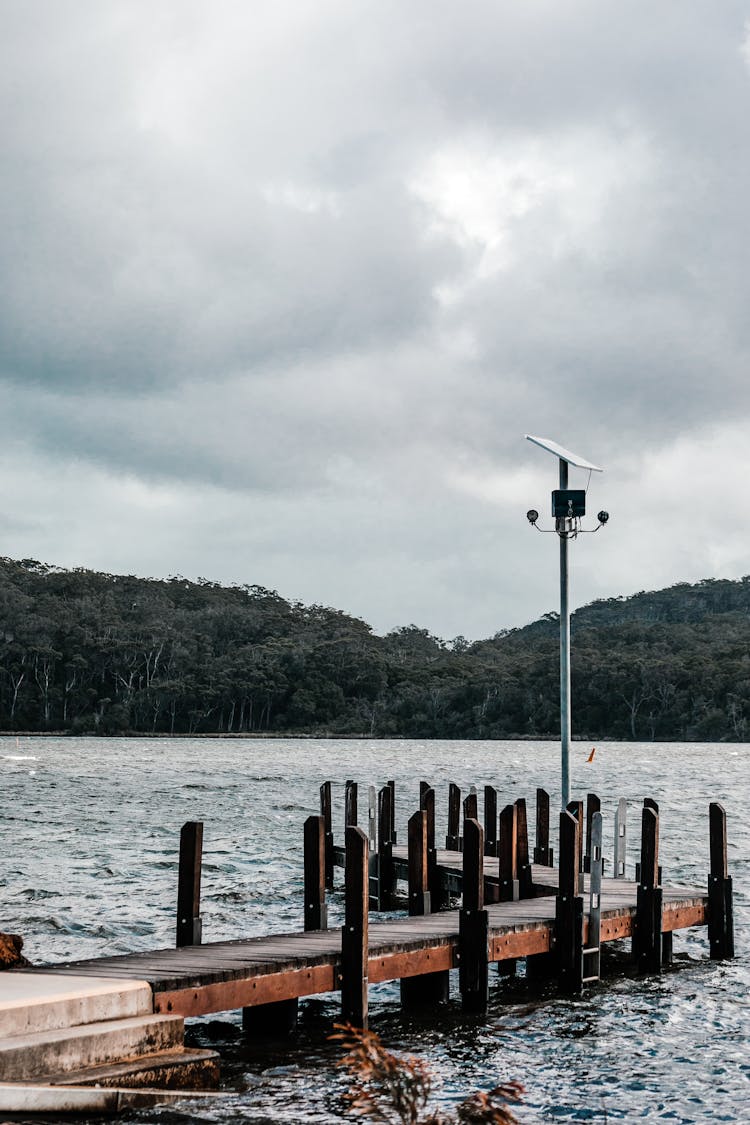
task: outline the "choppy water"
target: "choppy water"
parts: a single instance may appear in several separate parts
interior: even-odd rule
[[[334,781],[336,832],[340,837],[344,779],[397,783],[397,825],[402,837],[423,776],[438,786],[438,832],[443,835],[447,782],[497,785],[503,802],[526,795],[532,817],[536,785],[548,787],[557,803],[558,747],[549,743],[263,740],[0,739],[0,929],[25,934],[27,956],[41,962],[172,945],[179,827],[188,819],[204,820],[203,931],[207,941],[302,927],[302,821],[317,808],[318,785],[327,778]],[[705,885],[708,862],[708,801],[719,798],[727,809],[735,895],[737,959],[731,963],[710,963],[704,929],[675,936],[676,967],[657,979],[615,975],[574,1001],[491,976],[492,1002],[487,1018],[464,1018],[457,1002],[433,1021],[401,1015],[396,984],[371,988],[371,1024],[391,1048],[419,1053],[434,1069],[436,1102],[446,1110],[467,1093],[514,1077],[526,1086],[522,1122],[615,1121],[627,1118],[669,1122],[750,1121],[750,974],[745,952],[749,908],[750,846],[747,812],[750,794],[750,745],[602,744],[592,765],[585,762],[589,747],[576,743],[572,753],[572,793],[599,792],[605,820],[605,854],[610,855],[614,808],[621,795],[632,801],[630,868],[636,859],[640,799],[650,794],[661,806],[661,857],[666,881]],[[193,1041],[221,1049],[226,1086],[242,1091],[234,1100],[206,1107],[156,1110],[131,1115],[134,1122],[332,1122],[346,1119],[339,1099],[345,1084],[335,1064],[339,1052],[324,1039],[337,1012],[335,998],[302,1002],[301,1029],[289,1043],[260,1049],[242,1041],[238,1013],[192,1023]],[[342,917],[338,891],[329,908],[330,925]]]

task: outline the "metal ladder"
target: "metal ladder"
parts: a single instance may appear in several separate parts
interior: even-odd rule
[[[601,930],[601,892],[603,865],[602,850],[602,812],[595,812],[592,817],[591,828],[590,893],[588,935],[588,945],[583,948],[583,984],[600,980],[601,960],[600,934]]]

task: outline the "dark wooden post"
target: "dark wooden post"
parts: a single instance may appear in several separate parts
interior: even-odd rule
[[[553,866],[553,852],[550,846],[550,801],[549,794],[542,788],[536,788],[536,824],[535,845],[533,858],[535,863],[545,866]]]
[[[478,819],[478,798],[476,790],[472,789],[463,800],[464,820],[471,819]]]
[[[733,902],[732,879],[728,872],[726,814],[722,805],[713,801],[709,807],[710,861],[710,871],[708,881],[709,904],[708,909],[708,930],[711,959],[730,959],[734,957]]]
[[[332,891],[334,884],[334,840],[332,826],[332,804],[331,781],[326,781],[320,787],[320,808],[324,821],[325,865],[325,887]]]
[[[659,812],[659,805],[653,798],[647,797],[643,799],[643,808],[649,808],[653,810],[658,818]],[[635,876],[636,882],[640,882],[641,878],[641,863],[640,860],[635,863]],[[658,885],[662,885],[662,870],[660,866],[658,869]]]
[[[577,817],[567,809],[560,812],[559,881],[556,903],[556,944],[558,963],[559,983],[562,990],[573,995],[581,992],[583,981],[583,897],[580,893],[580,868],[579,864],[580,846],[580,826]]]
[[[592,833],[593,815],[597,812],[601,812],[601,804],[600,799],[596,794],[588,793],[586,803],[586,840],[583,864],[583,870],[588,874],[591,870],[592,842]]]
[[[430,853],[430,814],[427,808],[422,808],[411,817],[408,823],[409,893],[408,904],[410,916],[422,916],[430,914],[433,900],[429,889]],[[402,978],[400,982],[401,1003],[405,1008],[417,1008],[436,1003],[447,1001],[449,993],[449,975],[448,970]],[[422,801],[434,811],[434,792],[431,788],[422,792]]]
[[[324,816],[312,816],[307,817],[304,826],[304,931],[322,930],[327,928],[327,908],[325,898],[325,837]]]
[[[397,836],[395,820],[395,780],[389,780],[387,785],[391,791],[391,826],[390,839],[394,846],[397,842]]]
[[[498,868],[500,901],[516,901],[519,897],[519,888],[517,874],[517,829],[516,824],[517,810],[515,805],[506,805],[501,812],[499,820],[499,843],[498,847],[499,859]]]
[[[178,880],[176,935],[176,947],[202,944],[202,921],[200,915],[201,872],[203,837],[203,822],[187,822],[182,827],[180,837]]]
[[[368,1020],[368,859],[369,847],[367,835],[358,826],[350,825],[346,828],[345,895],[345,920],[342,929],[341,988],[342,1018],[358,1028],[367,1028]]]
[[[462,908],[459,913],[459,984],[464,1011],[485,1011],[488,1003],[488,914],[484,906],[484,885],[483,862],[484,845],[482,828],[476,818],[469,818],[464,821],[463,876]]]
[[[660,972],[662,956],[662,890],[659,884],[659,815],[652,807],[643,804],[642,820],[640,874],[637,892],[637,904],[632,946],[638,968],[642,971]]]
[[[424,795],[431,787],[430,783],[424,780],[420,781],[419,793],[420,803],[420,807],[422,807],[422,800]]]
[[[358,822],[358,789],[357,782],[348,779],[345,784],[345,798],[344,827],[345,831],[350,826],[356,826]]]
[[[533,897],[533,880],[529,854],[526,802],[524,798],[520,798],[515,801],[516,817],[516,864],[520,899]]]
[[[484,790],[484,845],[485,855],[492,856],[497,856],[498,812],[497,791],[494,786],[485,785]]]
[[[460,829],[461,797],[460,788],[452,781],[449,785],[448,798],[448,822],[446,840],[446,849],[456,851],[461,850]]]
[[[428,887],[431,899],[431,911],[441,910],[444,905],[440,881],[440,874],[437,861],[437,852],[435,842],[435,790],[429,786],[421,793],[420,808],[425,811],[427,819],[427,857]]]
[[[393,910],[396,891],[396,878],[392,852],[393,844],[391,837],[392,827],[392,791],[390,786],[386,784],[378,793],[378,838],[379,842],[378,865],[378,910]]]
[[[579,871],[583,872],[583,853],[584,831],[584,808],[582,800],[571,800],[567,806],[567,810],[577,819],[579,828],[578,839],[578,859]]]
[[[423,810],[419,810],[412,815],[408,822],[408,906],[410,915],[417,916],[429,914],[431,910],[430,893],[428,887],[427,828],[427,813]]]

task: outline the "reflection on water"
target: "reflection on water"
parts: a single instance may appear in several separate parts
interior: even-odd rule
[[[337,834],[341,835],[344,779],[397,784],[397,829],[404,840],[406,819],[416,806],[420,778],[430,779],[438,789],[438,836],[445,834],[447,781],[480,787],[495,784],[503,803],[525,795],[533,822],[535,788],[543,784],[557,801],[558,750],[550,743],[263,740],[0,739],[2,890],[2,929],[25,934],[27,955],[36,962],[168,946],[173,943],[179,827],[188,819],[204,820],[203,933],[207,941],[302,927],[302,823],[317,807],[318,785],[333,780]],[[463,1017],[457,1001],[433,1021],[401,1015],[396,984],[371,988],[371,1024],[391,1048],[420,1053],[433,1066],[437,1101],[447,1108],[471,1090],[515,1077],[527,1087],[522,1121],[615,1121],[629,1117],[673,1122],[744,1121],[750,1071],[747,1000],[750,975],[744,953],[750,859],[748,746],[601,743],[593,763],[586,763],[590,746],[573,744],[572,793],[598,792],[605,820],[605,855],[611,857],[613,812],[621,795],[631,800],[629,870],[637,857],[640,800],[651,795],[661,806],[661,858],[666,880],[705,885],[708,862],[708,801],[719,798],[728,812],[730,865],[734,878],[738,960],[724,965],[708,962],[705,929],[675,936],[675,968],[657,979],[617,973],[576,1001],[559,999],[550,987],[541,990],[492,976],[492,1002],[487,1018]],[[338,1011],[334,997],[303,1002],[299,1032],[290,1042],[262,1049],[241,1039],[237,1013],[192,1022],[189,1035],[198,1044],[219,1046],[226,1084],[240,1093],[237,1099],[218,1106],[144,1111],[129,1118],[139,1122],[328,1122],[340,1120],[343,1078],[334,1065],[338,1050],[324,1039]],[[329,908],[330,925],[341,922],[341,895],[335,892]]]

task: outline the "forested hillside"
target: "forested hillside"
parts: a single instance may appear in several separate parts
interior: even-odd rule
[[[300,605],[258,586],[230,587],[175,577],[163,581],[57,569],[34,561],[0,560],[0,729],[113,733],[231,733],[282,732],[482,738],[555,735],[558,728],[558,623],[553,613],[524,628],[500,632],[490,640],[470,643],[461,638],[446,642],[411,624],[380,638],[362,621],[330,608]],[[750,577],[737,581],[711,581],[592,603],[573,617],[573,735],[590,738],[744,740],[750,715]]]

